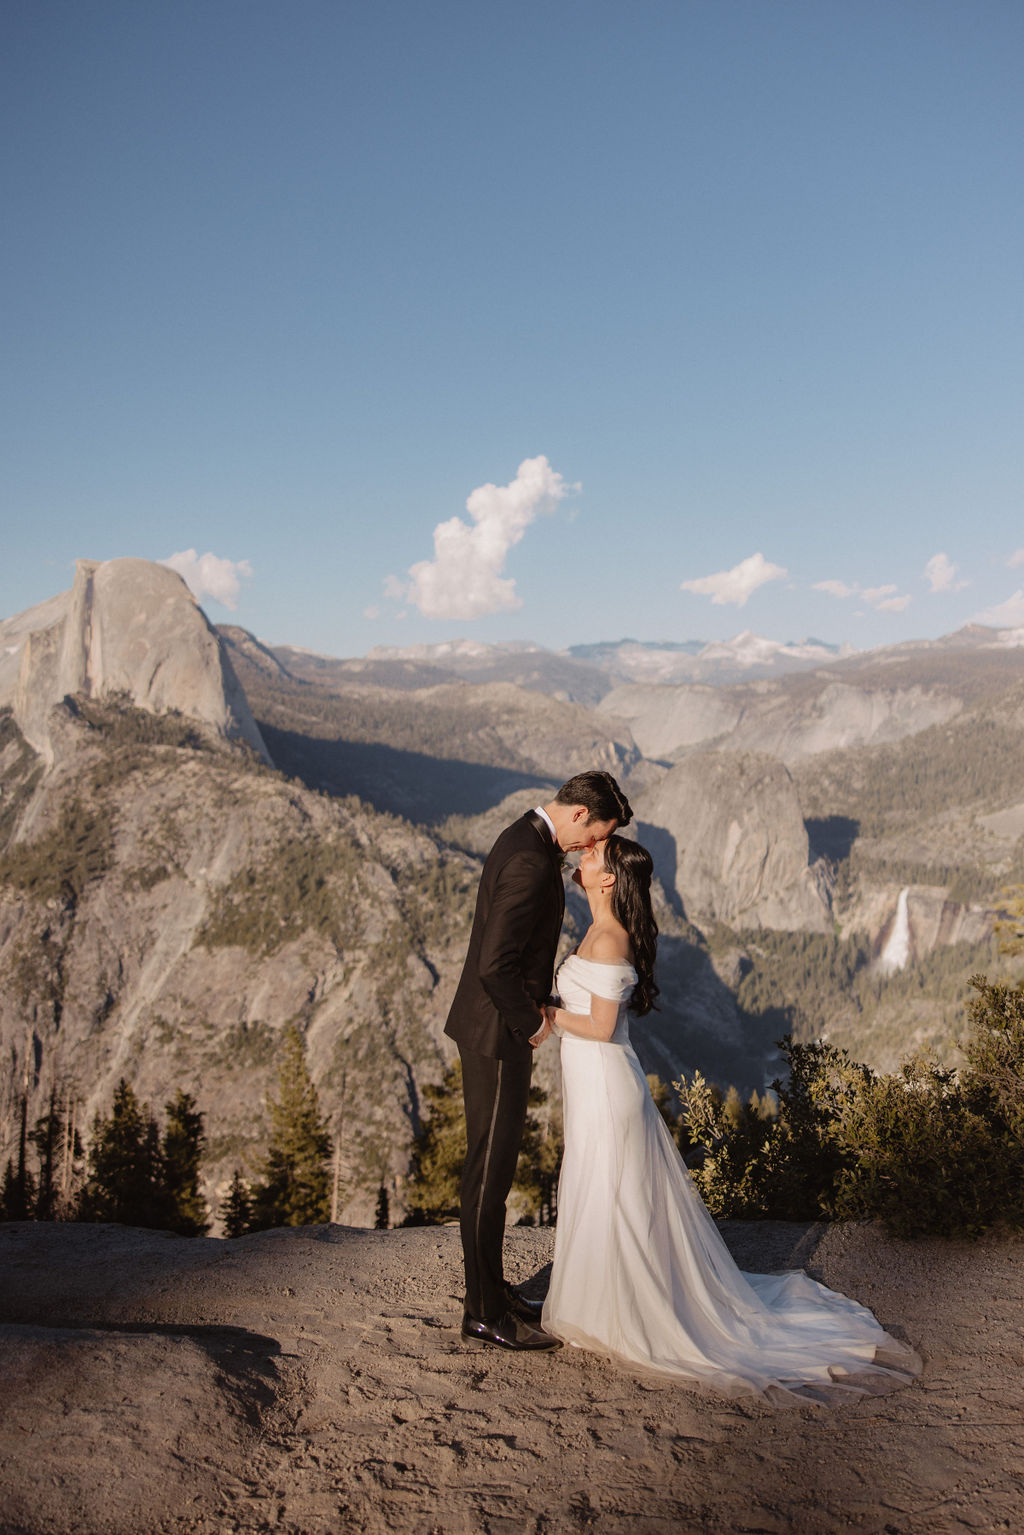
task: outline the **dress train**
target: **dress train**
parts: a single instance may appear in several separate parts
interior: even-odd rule
[[[763,1275],[740,1272],[699,1195],[655,1103],[630,1040],[625,1005],[637,978],[631,966],[591,961],[572,954],[558,971],[558,985],[564,1008],[589,1014],[591,994],[620,1002],[617,1029],[608,1043],[562,1034],[561,1045],[565,1131],[552,1276],[542,1325],[559,1338],[639,1369],[709,1387],[730,1395],[754,1394],[778,1404],[878,1392],[912,1379],[921,1368],[917,1355],[887,1334],[867,1307],[820,1284],[801,1271]]]

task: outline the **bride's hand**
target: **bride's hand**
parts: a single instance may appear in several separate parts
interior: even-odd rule
[[[534,1035],[529,1038],[530,1045],[535,1049],[544,1042],[551,1032],[551,1026],[550,1009],[546,1006],[541,1009],[543,1017],[543,1021],[540,1028]]]

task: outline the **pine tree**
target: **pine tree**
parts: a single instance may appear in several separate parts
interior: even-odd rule
[[[253,1189],[253,1231],[279,1226],[296,1226],[329,1221],[330,1211],[330,1180],[327,1164],[332,1148],[328,1130],[320,1115],[318,1096],[308,1070],[302,1037],[293,1025],[285,1031],[283,1057],[280,1067],[277,1098],[268,1096],[267,1105],[271,1118],[271,1141],[264,1161],[262,1176]]]
[[[196,1110],[194,1097],[179,1089],[174,1099],[165,1106],[167,1117],[162,1149],[164,1183],[172,1214],[170,1229],[186,1236],[205,1235],[209,1228],[209,1212],[200,1190],[199,1168],[206,1141],[203,1126],[203,1115]]]
[[[57,1107],[56,1088],[51,1088],[48,1112],[37,1120],[34,1128],[29,1134],[29,1138],[36,1147],[39,1161],[39,1179],[35,1205],[35,1218],[41,1220],[51,1220],[55,1191],[55,1171],[63,1136],[63,1122]]]
[[[385,1185],[381,1184],[378,1191],[375,1220],[375,1230],[388,1230],[390,1223],[390,1211],[388,1191]]]
[[[445,1070],[441,1085],[425,1084],[421,1094],[429,1110],[414,1138],[407,1195],[410,1211],[405,1224],[414,1225],[437,1224],[457,1216],[459,1209],[459,1186],[466,1153],[466,1139],[463,1106],[461,1061],[457,1060]]]
[[[88,1220],[166,1229],[172,1217],[171,1204],[167,1196],[158,1127],[145,1104],[140,1105],[131,1087],[122,1077],[115,1092],[111,1115],[105,1118],[97,1113],[94,1123],[88,1174],[81,1201],[81,1217]]]
[[[11,1161],[7,1162],[3,1185],[0,1195],[0,1216],[6,1220],[30,1220],[35,1214],[35,1182],[27,1166],[27,1143],[29,1138],[27,1128],[27,1095],[23,1094],[21,1101],[18,1163],[16,1172]]]
[[[556,1215],[557,1185],[563,1150],[563,1135],[560,1121],[550,1123],[545,1131],[533,1110],[543,1108],[547,1101],[547,1092],[534,1084],[529,1091],[528,1108],[513,1188],[527,1204],[527,1212],[521,1219],[520,1224],[532,1224],[534,1217],[540,1225],[554,1224]]]
[[[67,1219],[72,1207],[71,1185],[77,1173],[76,1164],[83,1155],[81,1140],[72,1122],[73,1105],[62,1106],[56,1087],[51,1089],[47,1112],[37,1120],[27,1137],[36,1147],[39,1163],[39,1179],[35,1205],[35,1217],[40,1220]]]
[[[242,1177],[240,1170],[236,1168],[232,1180],[228,1196],[224,1206],[223,1221],[225,1237],[230,1239],[244,1235],[250,1230],[253,1213],[252,1201],[248,1185]]]

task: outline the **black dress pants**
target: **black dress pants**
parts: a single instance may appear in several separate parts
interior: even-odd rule
[[[507,1309],[502,1257],[507,1197],[514,1177],[524,1129],[533,1061],[531,1052],[523,1059],[502,1060],[478,1054],[460,1045],[467,1135],[467,1154],[460,1187],[460,1223],[466,1275],[466,1310],[474,1320],[496,1323]]]

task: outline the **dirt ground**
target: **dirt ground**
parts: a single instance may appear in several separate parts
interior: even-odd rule
[[[0,1226],[0,1527],[5,1535],[227,1535],[244,1532],[538,1535],[564,1531],[827,1535],[852,1531],[915,1535],[1024,1529],[1024,1241],[991,1238],[976,1244],[893,1242],[876,1227],[725,1223],[722,1229],[742,1268],[761,1271],[800,1266],[870,1306],[888,1330],[920,1350],[925,1372],[911,1386],[841,1406],[776,1409],[751,1400],[729,1400],[634,1376],[574,1348],[534,1357],[465,1349],[459,1338],[461,1271],[458,1231],[450,1227],[381,1232],[329,1227],[269,1233],[229,1242],[115,1228],[24,1223]],[[554,1233],[520,1228],[508,1233],[509,1277],[543,1288]]]

